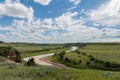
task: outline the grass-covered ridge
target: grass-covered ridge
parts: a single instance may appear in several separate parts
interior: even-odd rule
[[[70,67],[75,67],[73,68],[60,68],[44,66],[39,65],[31,66],[26,66],[24,62],[19,64],[14,63],[7,61],[9,60],[3,57],[0,57],[0,80],[120,80],[120,72],[116,70],[119,70],[119,61],[118,57],[120,53],[119,48],[120,44],[114,43],[95,43],[71,44],[48,44],[50,45],[42,44],[38,44],[14,43],[9,44],[21,53],[22,57],[31,56],[49,53],[51,52],[55,52],[56,53],[53,57],[49,58],[53,61],[62,63]],[[67,51],[71,47],[73,46],[78,46],[78,50],[73,52],[66,53],[63,51]],[[104,54],[101,53],[107,53],[105,54],[109,56],[106,56],[104,58]],[[58,52],[62,52],[62,56],[61,54],[58,54]],[[113,68],[111,70],[111,67],[115,67]],[[112,57],[112,60],[109,59]],[[3,47],[3,43],[1,46]],[[113,60],[114,58],[114,61],[111,61]],[[58,55],[60,56],[57,56]],[[106,58],[107,57],[109,58]]]
[[[62,44],[40,44],[26,43],[12,43],[11,45],[17,50],[20,52],[22,57],[26,57],[35,56],[37,55],[50,53],[62,51],[70,49],[69,48],[69,46],[67,46],[67,47]]]
[[[62,63],[68,66],[76,68],[80,68],[80,69],[82,68],[87,69],[85,68],[94,69],[110,70],[120,70],[120,61],[119,63],[120,59],[119,61],[120,57],[120,44],[118,43],[119,44],[115,43],[100,43],[102,44],[98,43],[99,44],[95,43],[89,43],[88,45],[88,43],[83,47],[81,47],[76,51],[63,54],[61,53],[56,53],[54,56],[50,58],[51,61],[58,62]],[[62,54],[62,58],[61,56]],[[79,44],[78,45],[79,47]]]
[[[0,43],[0,56],[14,61],[17,62],[21,62],[21,55],[20,54],[14,47],[7,43],[1,42]]]
[[[80,49],[81,51],[86,53],[87,54],[93,55],[95,57],[101,60],[108,61],[115,63],[120,63],[120,44],[118,45],[119,44],[109,45],[102,45],[98,44],[100,45],[87,45],[87,46]]]

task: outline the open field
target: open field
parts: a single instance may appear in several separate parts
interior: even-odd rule
[[[87,46],[80,49],[80,51],[85,53],[88,54],[92,55],[93,56],[98,59],[111,62],[114,63],[119,63],[120,65],[120,45],[115,44],[113,45],[98,45],[94,44],[96,45],[87,45]]]
[[[20,43],[14,43],[10,45],[12,45],[12,46],[20,52],[21,52],[22,57],[28,57],[42,54],[50,53],[62,51],[69,49],[69,47],[63,47],[65,46],[61,44],[61,45],[52,44],[54,45],[50,44],[46,45],[48,44],[34,44]]]
[[[86,44],[86,46],[82,47],[81,47],[76,51],[68,53],[62,54],[63,53],[59,53],[55,55],[51,58],[49,59],[52,61],[59,62],[65,64],[65,65],[77,68],[81,68],[79,69],[84,68],[96,69],[111,70],[120,70],[120,44],[114,43],[115,44],[111,43],[112,44],[108,43],[110,44],[106,43],[107,44],[103,43],[105,44],[101,43],[102,44],[98,43],[99,44],[95,43],[91,43],[93,44]]]
[[[33,56],[42,54],[46,54],[51,52],[55,52],[56,54],[51,57],[50,58],[51,61],[64,64],[68,66],[69,67],[74,67],[72,68],[58,68],[50,66],[44,66],[40,65],[28,66],[24,65],[26,64],[25,62],[21,63],[16,63],[8,62],[8,59],[6,59],[2,57],[0,57],[0,80],[120,80],[120,69],[119,56],[117,55],[120,55],[120,44],[112,44],[112,43],[108,45],[99,43],[89,44],[91,43],[83,44],[67,44],[67,47],[66,44],[62,45],[47,45],[29,44],[17,44],[13,43],[15,44],[9,44],[16,49],[21,53],[22,57],[23,58],[27,56]],[[69,50],[72,46],[78,46],[78,50],[66,53],[65,51]],[[3,46],[4,46],[4,44],[0,45]]]
[[[37,66],[27,67],[23,65],[19,64],[18,65],[12,64],[8,64],[4,65],[6,64],[3,65],[1,62],[0,65],[0,80],[120,80],[120,72],[107,71],[95,70],[85,69],[77,70],[79,69],[74,70],[64,69],[60,69],[52,67],[41,66]],[[16,66],[13,68],[11,68],[11,66]]]

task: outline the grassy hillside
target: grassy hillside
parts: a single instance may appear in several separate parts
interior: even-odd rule
[[[96,44],[94,45],[87,45],[87,46],[80,49],[80,51],[85,53],[88,54],[92,55],[93,56],[98,59],[111,62],[114,63],[120,63],[120,44],[118,45],[119,44],[109,45],[99,45],[101,44],[97,45]]]
[[[12,45],[7,43],[1,42],[0,43],[0,56],[1,56],[8,59],[12,60],[16,62],[21,62],[21,56],[19,52],[12,46],[10,46]]]
[[[5,62],[6,60],[4,57],[0,56],[0,62]]]
[[[120,72],[115,70],[120,70],[119,56],[120,54],[120,44],[101,43],[103,44],[97,43],[78,44],[52,45],[35,44],[17,43],[13,43],[9,45],[11,45],[21,53],[23,57],[41,54],[45,54],[51,52],[56,52],[56,54],[52,57],[50,58],[52,61],[62,63],[70,67],[74,67],[74,69],[69,68],[69,69],[50,67],[38,65],[32,66],[25,66],[25,64],[24,63],[18,64],[11,62],[6,62],[6,59],[2,57],[0,57],[0,80],[120,80]],[[65,51],[71,47],[69,46],[79,46],[78,50],[73,52],[66,53],[63,51]],[[6,46],[5,44],[1,44],[1,46]]]
[[[37,55],[50,53],[55,52],[57,52],[69,49],[69,47],[65,47],[65,46],[61,44],[62,45],[52,44],[36,44],[28,43],[30,44],[26,43],[12,43],[11,45],[21,53],[22,57],[26,57],[33,56]]]
[[[27,67],[23,65],[19,64],[15,64],[11,63],[7,64],[0,63],[0,80],[120,80],[120,72],[103,71],[97,70],[92,70],[86,69],[78,70],[74,69],[76,70],[68,69],[60,69],[52,67],[40,66]],[[10,67],[13,66],[12,68]]]
[[[95,44],[92,43],[90,44],[91,43],[87,44],[85,45],[87,46],[81,47],[76,51],[63,54],[62,53],[58,53],[54,55],[54,56],[50,58],[51,61],[58,62],[65,64],[65,65],[77,68],[81,68],[79,69],[83,68],[86,69],[84,68],[95,69],[110,70],[120,70],[120,44],[114,43],[116,44],[110,43],[112,44],[108,43],[110,44],[106,43],[107,44],[103,43],[105,44],[101,43],[103,44],[97,43],[99,44],[95,43]]]

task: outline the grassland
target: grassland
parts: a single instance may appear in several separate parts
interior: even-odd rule
[[[57,53],[52,57],[49,59],[52,60],[52,61],[62,63],[68,66],[69,67],[73,67],[73,69],[62,68],[58,68],[45,66],[38,65],[32,66],[25,66],[25,63],[20,63],[20,64],[8,62],[5,61],[9,61],[8,60],[2,57],[0,57],[0,80],[120,80],[120,73],[119,69],[120,59],[119,57],[120,53],[120,44],[115,43],[115,44],[98,43],[90,44],[88,43],[81,47],[81,44],[68,44],[70,45],[66,47],[66,45],[43,45],[33,44],[16,43],[12,44],[9,44],[18,50],[22,55],[22,57],[31,56],[35,55],[44,54],[52,52],[55,52]],[[77,51],[66,53],[60,51],[65,51],[71,47],[69,46],[75,46],[79,46],[79,47]],[[62,53],[63,53],[61,57],[59,55],[57,52]],[[111,66],[115,68],[110,68]],[[3,45],[4,44],[0,45],[3,46]]]
[[[94,45],[87,45],[87,46],[80,49],[80,51],[85,53],[88,54],[89,54],[100,60],[107,61],[114,63],[119,63],[120,65],[120,45],[116,44],[112,45],[113,44],[109,45],[103,45],[97,44],[99,45],[96,44]]]
[[[0,63],[0,80],[120,80],[120,72],[106,71],[97,70],[83,69],[80,70],[76,69],[60,69],[52,67],[40,66],[35,66],[27,67],[21,64],[17,64],[17,65],[12,63],[11,65],[11,63],[7,64],[9,63],[6,64]],[[11,67],[11,66],[16,66],[12,68]]]
[[[48,44],[32,44],[28,43],[30,44],[24,43],[12,43],[11,45],[21,53],[22,57],[28,57],[37,55],[50,53],[62,51],[69,49],[69,47],[65,47],[65,46],[61,44],[62,45],[50,44],[46,45]]]
[[[102,44],[98,43],[100,44],[86,44],[86,46],[82,47],[80,47],[77,51],[71,52],[64,54],[60,53],[56,54],[52,57],[51,56],[50,60],[55,62],[59,62],[68,66],[70,66],[76,68],[83,69],[81,68],[87,69],[85,68],[94,69],[110,70],[118,70],[119,72],[120,68],[120,44],[111,44],[113,43],[109,44],[107,43]]]

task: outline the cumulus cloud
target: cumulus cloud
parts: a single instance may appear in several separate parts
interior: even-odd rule
[[[0,35],[0,41],[5,41],[7,39],[6,36],[7,35],[1,34]]]
[[[40,19],[40,18],[32,20],[30,23],[28,21],[24,20],[17,20],[15,19],[11,25],[7,26],[4,27],[0,26],[0,30],[6,30],[7,32],[1,35],[0,36],[5,40],[9,42],[9,41],[20,42],[27,42],[44,43],[62,43],[79,42],[85,42],[92,41],[90,42],[97,41],[118,41],[119,38],[120,40],[120,30],[118,29],[107,28],[99,29],[95,27],[90,26],[86,26],[85,23],[87,23],[83,20],[78,18],[76,18],[79,14],[79,12],[75,12],[77,11],[73,12],[68,12],[64,13],[61,15],[55,18],[50,18]],[[7,35],[7,39],[6,37]]]
[[[77,5],[82,1],[80,0],[70,0],[70,2],[71,2],[75,5]]]
[[[92,10],[87,14],[90,16],[90,20],[99,24],[106,26],[115,26],[120,24],[120,0],[111,0],[107,1],[107,2],[103,4],[99,7],[96,9]]]
[[[37,3],[38,3],[42,5],[49,5],[49,3],[53,0],[33,0]]]
[[[21,4],[19,0],[6,0],[2,3],[0,3],[0,16],[5,16],[3,15],[8,16],[19,18],[27,18],[30,22],[33,18],[34,12],[32,8],[33,7],[28,7],[22,4],[22,2]]]

